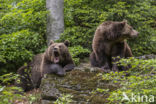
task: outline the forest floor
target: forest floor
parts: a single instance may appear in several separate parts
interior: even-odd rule
[[[34,89],[34,90],[23,93],[23,95],[22,99],[18,99],[13,102],[13,104],[40,104],[41,100],[41,94],[39,88],[38,89]]]

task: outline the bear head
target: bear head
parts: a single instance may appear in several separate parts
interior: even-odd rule
[[[137,37],[139,33],[135,30],[129,25],[128,25],[126,20],[121,21],[123,22],[111,22],[113,21],[106,22],[103,24],[105,29],[106,30],[102,32],[106,35],[105,36],[104,35],[105,39],[110,40],[123,41],[125,39]]]
[[[47,49],[45,53],[46,60],[50,61],[49,62],[57,64],[57,63],[61,63],[67,59],[69,55],[68,47],[69,43],[69,41],[65,41],[64,43],[55,43],[55,42],[51,40],[51,41],[48,48]]]
[[[126,20],[125,20],[121,22],[118,22],[117,25],[118,25],[120,30],[118,31],[120,31],[120,35],[119,38],[123,39],[134,38],[138,36],[139,32],[138,33],[135,29],[134,30],[132,26],[128,25]]]

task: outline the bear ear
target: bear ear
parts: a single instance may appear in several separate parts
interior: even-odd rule
[[[64,43],[68,48],[69,45],[69,41],[67,40],[65,40]]]
[[[122,28],[127,24],[127,20],[124,19],[123,21],[119,23],[120,27]]]
[[[50,40],[49,46],[53,44],[55,42],[52,40]]]
[[[124,25],[127,24],[127,20],[125,19],[121,22],[123,26]]]
[[[122,21],[127,23],[127,20],[126,19],[122,19],[124,20]]]

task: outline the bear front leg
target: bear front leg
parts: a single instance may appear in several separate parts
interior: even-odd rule
[[[110,70],[110,61],[107,55],[105,55],[103,51],[99,51],[101,52],[97,52],[96,51],[97,57],[93,51],[91,54],[91,58],[90,56],[91,64],[92,66],[101,68],[104,72],[109,72]]]
[[[48,64],[50,65],[46,65],[45,64],[44,69],[42,73],[42,78],[44,74],[52,74],[52,73],[57,75],[60,76],[64,76],[65,75],[65,71],[63,70],[62,66],[61,66],[58,64]]]
[[[99,64],[97,60],[94,52],[93,51],[90,55],[90,63],[92,67],[99,67]]]
[[[125,58],[130,57],[134,56],[133,55],[131,49],[127,43],[125,43],[126,45]]]
[[[104,53],[100,51],[100,52],[95,53],[97,54],[97,57],[93,51],[90,55],[90,59],[91,65],[93,67],[97,67],[101,68],[104,72],[109,72],[110,70],[110,60],[109,59]]]
[[[117,62],[121,59],[119,58],[124,58],[125,56],[126,47],[125,46],[125,42],[120,42],[122,43],[118,43],[113,46],[111,54],[112,60],[112,71],[119,71],[119,67],[117,66]]]
[[[74,64],[68,64],[66,65],[65,65],[63,69],[66,71],[64,72],[67,72],[73,70],[75,66]]]
[[[103,54],[103,56],[101,57],[102,59],[101,63],[103,63],[101,64],[102,65],[101,67],[104,72],[110,72],[110,60],[108,56]],[[102,64],[103,64],[103,65]]]
[[[108,63],[107,62],[104,64],[105,65],[101,67],[103,71],[107,73],[110,72],[110,68]]]
[[[58,64],[54,64],[50,65],[49,69],[50,67],[49,72],[50,73],[54,73],[59,76],[65,76],[65,72],[63,68],[61,68],[63,67]]]

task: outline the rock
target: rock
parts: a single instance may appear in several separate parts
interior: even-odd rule
[[[74,71],[73,69],[72,71],[67,73],[65,77],[60,77],[56,75],[50,74],[46,75],[42,80],[40,88],[41,90],[42,104],[48,104],[47,100],[48,101],[54,101],[63,94],[69,94],[73,96],[72,99],[72,104],[91,104],[89,103],[96,104],[103,104],[107,102],[107,101],[104,99],[108,97],[108,94],[101,93],[95,94],[97,95],[92,94],[94,90],[98,89],[97,88],[113,90],[117,89],[117,86],[114,86],[111,82],[102,80],[101,76],[96,76],[101,72],[100,68],[93,68],[88,65],[80,65],[80,67],[76,67]],[[46,99],[46,103],[45,101]],[[93,70],[90,70],[91,69]]]
[[[63,95],[61,94],[69,94],[73,96],[71,99],[72,99],[72,103],[70,104],[105,104],[109,102],[105,99],[110,95],[106,92],[99,93],[101,92],[97,92],[94,95],[94,92],[97,88],[109,90],[110,92],[117,89],[120,86],[117,84],[113,84],[113,82],[108,80],[102,80],[101,76],[104,72],[99,68],[95,67],[91,67],[90,64],[83,63],[76,67],[75,66],[75,70],[70,71],[72,72],[67,72],[65,76],[66,77],[60,77],[56,75],[52,74],[45,75],[42,80],[40,88],[41,90],[41,94],[42,104],[49,104],[53,102],[56,102],[54,101]],[[135,58],[144,59],[155,59],[156,57],[156,55],[146,55],[137,57]]]
[[[146,59],[144,60],[151,59],[156,59],[156,55],[152,54],[148,54],[150,55],[145,55],[137,57],[135,58],[142,59]]]
[[[44,100],[43,101],[42,99],[41,104],[54,104],[54,101]]]
[[[53,84],[53,82],[51,79],[47,78],[50,77],[54,78],[54,79],[58,77],[56,76],[55,78],[55,75],[52,75],[52,77],[49,73],[49,76],[47,77],[48,76],[44,76],[43,80],[42,78],[42,83],[41,84],[42,88],[41,91],[42,91],[41,95],[42,99],[47,100],[52,100],[50,101],[55,100],[59,97],[60,97],[60,93],[57,88],[54,87],[56,86],[54,82]]]

